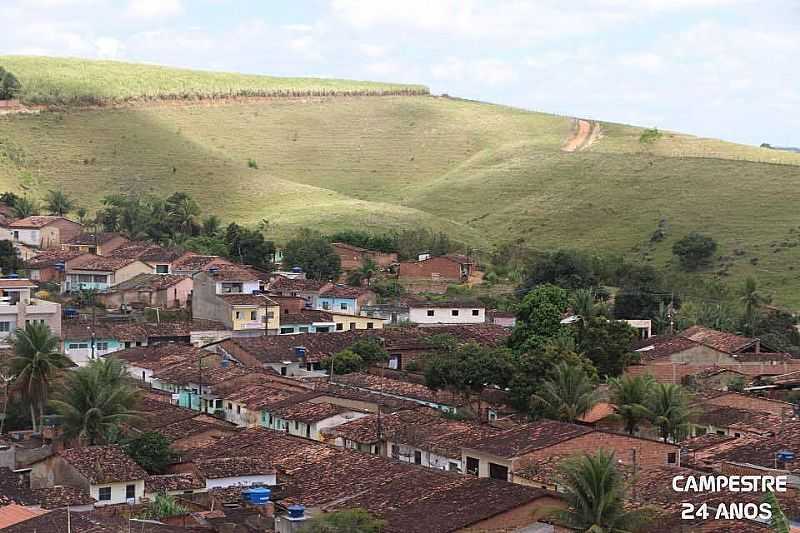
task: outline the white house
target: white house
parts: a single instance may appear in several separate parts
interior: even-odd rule
[[[412,301],[408,303],[409,309],[409,321],[418,324],[481,324],[486,322],[486,310],[484,305],[478,302],[440,301]]]
[[[194,462],[194,467],[198,474],[205,482],[205,490],[235,486],[273,486],[277,484],[275,470],[267,457],[228,457],[199,460]]]
[[[323,440],[322,435],[323,430],[332,428],[363,417],[369,413],[356,411],[342,406],[326,402],[303,401],[276,409],[265,409],[262,413],[262,425],[269,428],[286,432],[291,435],[319,441]]]
[[[147,474],[120,446],[111,445],[69,449],[47,457],[33,464],[31,468],[30,478],[31,488],[44,488],[59,485],[70,486],[83,490],[97,501],[96,506],[132,503],[139,503],[145,493],[145,481]]]
[[[31,297],[31,292],[36,289],[36,285],[28,279],[16,278],[0,278],[0,346],[6,346],[9,338],[17,328],[24,328],[27,323],[46,323],[53,334],[57,336],[61,334],[61,306],[57,303]]]

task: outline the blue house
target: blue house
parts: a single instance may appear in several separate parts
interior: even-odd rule
[[[374,304],[376,300],[375,293],[367,289],[356,287],[351,287],[337,284],[328,288],[321,292],[318,301],[318,309],[355,315],[360,314],[361,306]]]
[[[298,312],[282,314],[280,320],[280,324],[279,335],[285,335],[303,333],[319,333],[336,331],[336,324],[331,314],[320,310],[303,310]]]

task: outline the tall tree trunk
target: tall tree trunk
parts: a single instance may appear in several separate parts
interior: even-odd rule
[[[35,433],[37,432],[36,417],[34,405],[32,401],[31,401],[29,405],[33,432]]]

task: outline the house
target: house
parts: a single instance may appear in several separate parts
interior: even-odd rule
[[[55,485],[66,485],[81,489],[97,501],[97,505],[124,504],[132,500],[137,504],[144,495],[146,472],[118,446],[113,445],[67,449],[33,464],[30,476],[31,488],[51,487]]]
[[[321,309],[319,299],[322,292],[333,286],[331,283],[301,278],[293,278],[277,275],[272,279],[268,285],[268,291],[270,295],[289,297],[301,297],[305,302],[305,306],[310,309]]]
[[[362,314],[371,317],[380,318],[384,320],[387,325],[397,325],[404,324],[409,322],[409,309],[407,304],[399,302],[395,303],[379,303],[368,305],[362,305],[361,310]]]
[[[38,283],[56,283],[60,285],[64,281],[65,273],[65,266],[68,261],[84,254],[74,250],[57,250],[53,249],[41,251],[31,258],[25,261],[25,267],[30,279]]]
[[[151,346],[132,347],[111,352],[114,357],[125,362],[129,373],[135,379],[140,380],[144,383],[150,384],[154,373],[173,365],[180,363],[190,363],[197,364],[200,359],[211,354],[206,351],[190,345],[170,343],[164,343]]]
[[[636,330],[638,339],[649,339],[652,335],[652,320],[643,320],[627,319],[623,321],[629,325]]]
[[[60,304],[32,297],[31,292],[37,288],[31,280],[14,277],[0,278],[0,346],[7,346],[9,338],[17,328],[24,328],[27,323],[46,323],[54,335],[61,335],[61,308]]]
[[[142,413],[135,421],[130,429],[135,432],[158,432],[169,440],[172,449],[180,453],[185,453],[198,447],[210,444],[235,432],[236,428],[233,424],[209,414],[186,408],[145,396],[140,402],[139,407]]]
[[[424,257],[417,261],[408,261],[400,262],[398,276],[400,280],[430,279],[446,281],[452,283],[464,282],[473,274],[474,264],[467,256],[453,254],[444,256]]]
[[[317,308],[328,311],[341,312],[354,315],[360,314],[362,305],[369,305],[375,303],[376,299],[376,294],[372,291],[367,289],[337,284],[329,287],[321,291],[319,295]]]
[[[738,437],[744,434],[773,435],[789,421],[795,418],[795,407],[792,403],[729,391],[702,394],[692,405],[695,415],[692,420],[691,436],[701,436],[708,433]]]
[[[119,233],[109,232],[102,232],[98,233],[81,233],[61,243],[61,250],[74,252],[80,255],[88,253],[103,256],[109,255],[109,253],[130,242],[128,239]]]
[[[280,329],[279,334],[284,335],[299,333],[325,333],[335,331],[337,323],[334,320],[332,315],[324,311],[316,310],[305,309],[292,313],[281,313],[280,320]]]
[[[176,249],[168,249],[152,243],[143,241],[131,241],[115,249],[109,253],[109,257],[124,259],[136,259],[148,265],[151,273],[162,274],[169,274],[173,273],[173,265],[193,253],[186,252]]]
[[[212,269],[217,269],[234,266],[234,263],[220,256],[208,255],[200,255],[192,253],[187,253],[172,263],[172,274],[192,277],[202,271],[208,271]]]
[[[324,358],[349,346],[355,341],[349,333],[312,333],[307,334],[284,335],[257,337],[236,337],[223,341],[212,348],[250,368],[271,369],[283,376],[293,377],[324,376],[320,362]]]
[[[371,250],[344,243],[335,242],[331,244],[336,254],[340,257],[341,267],[343,271],[359,270],[365,264],[367,260],[371,260],[379,269],[386,269],[393,264],[398,263],[398,255],[394,252],[383,252]]]
[[[62,243],[68,241],[81,233],[83,228],[81,224],[60,216],[43,216],[35,215],[12,222],[8,226],[12,234],[13,241],[26,245],[44,249],[60,249]]]
[[[486,311],[484,305],[476,301],[431,301],[409,300],[409,321],[418,324],[482,324],[486,322]]]
[[[336,403],[307,401],[294,402],[291,398],[278,406],[268,406],[262,410],[262,426],[272,429],[286,432],[291,435],[319,441],[323,440],[322,432],[360,418],[367,416],[367,413],[340,405]]]
[[[183,497],[188,494],[207,492],[206,481],[200,478],[193,472],[182,473],[151,475],[145,480],[145,497],[151,499],[160,494],[166,494],[172,496]]]
[[[338,446],[354,449],[432,468],[457,472],[462,472],[461,449],[466,443],[501,433],[502,429],[470,421],[452,420],[442,417],[440,413],[427,407],[418,407],[413,409],[400,411],[379,416],[374,414],[325,430],[324,435]]]
[[[267,408],[271,405],[283,402],[299,393],[288,388],[276,386],[272,383],[256,383],[240,386],[227,392],[217,391],[222,398],[220,411],[227,420],[239,426],[248,427],[255,427],[261,425],[266,425],[266,417],[262,415],[262,410]]]
[[[162,308],[164,309],[185,308],[191,296],[193,285],[191,277],[168,274],[156,274],[142,273],[128,280],[118,283],[100,296],[99,301],[109,308],[118,308],[124,305]]]
[[[85,254],[67,261],[65,267],[66,273],[64,282],[62,286],[62,292],[77,292],[81,290],[95,290],[99,292],[105,292],[115,285],[133,278],[139,274],[152,272],[151,267],[141,261],[131,258],[121,258],[109,256],[99,256],[91,254]]]
[[[435,409],[445,413],[456,414],[464,405],[464,399],[459,396],[448,391],[436,391],[422,384],[365,373],[359,372],[334,377],[335,381],[338,385],[408,401]]]
[[[261,486],[273,486],[277,485],[276,471],[268,457],[245,456],[247,457],[222,457],[198,460],[193,462],[193,470],[200,479],[204,481],[206,490],[221,489],[232,487]]]
[[[516,314],[512,312],[493,310],[488,312],[487,313],[487,323],[496,325],[507,328],[513,328],[516,324]]]
[[[542,420],[508,429],[493,436],[466,444],[462,449],[462,463],[467,474],[510,481],[517,483],[552,488],[538,474],[537,466],[555,463],[555,457],[562,458],[589,451],[604,449],[615,452],[619,462],[639,465],[670,464],[678,465],[680,461],[680,446],[625,435],[594,430],[585,426],[549,420]]]
[[[232,331],[232,336],[254,336],[280,333],[280,308],[277,302],[264,295],[259,293],[261,281],[253,271],[233,266],[201,272],[195,276],[192,294],[192,316],[196,318],[221,322]]]

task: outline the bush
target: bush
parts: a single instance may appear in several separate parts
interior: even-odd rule
[[[247,164],[248,167],[252,169],[258,169],[258,165],[255,159],[248,159]]]
[[[7,100],[13,98],[20,89],[20,84],[16,77],[11,73],[0,67],[0,100]]]
[[[365,369],[367,365],[362,357],[358,354],[350,350],[345,349],[339,352],[330,357],[323,358],[321,363],[324,368],[330,371],[331,362],[333,359],[334,374],[341,375],[357,372]]]
[[[712,238],[696,232],[692,232],[678,241],[673,246],[673,253],[679,260],[682,267],[686,270],[696,270],[702,266],[707,265],[717,248],[717,243]]]
[[[658,140],[664,135],[656,128],[650,128],[644,130],[640,136],[639,141],[642,144],[647,144],[645,145],[653,144]]]

